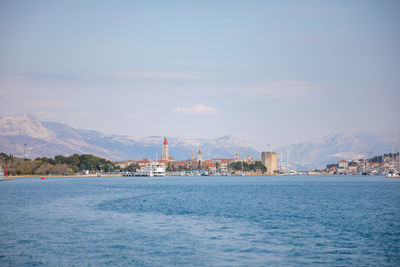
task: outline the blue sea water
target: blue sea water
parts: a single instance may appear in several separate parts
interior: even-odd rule
[[[400,181],[377,176],[319,176],[259,177],[174,177],[154,178],[92,177],[48,178],[44,181],[37,178],[23,178],[0,183],[0,266],[169,266],[173,265],[196,266],[263,266],[270,265],[291,266],[295,265],[362,266],[400,266]]]

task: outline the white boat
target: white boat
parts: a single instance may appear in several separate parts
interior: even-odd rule
[[[122,175],[125,177],[129,177],[133,176],[140,177],[161,177],[165,176],[166,172],[165,167],[163,164],[159,164],[158,162],[153,162],[155,163],[151,163],[147,166],[142,169],[138,170],[135,171],[137,172],[128,172]]]
[[[241,176],[245,176],[243,169],[244,169],[243,166],[243,159],[241,162]]]
[[[157,163],[156,165],[152,166],[152,170],[154,178],[155,177],[163,177],[165,175],[166,171],[165,167]]]
[[[394,169],[389,169],[389,170],[386,175],[386,178],[400,178],[400,172],[396,170],[393,168]]]
[[[386,178],[400,178],[400,173],[399,171],[395,169],[395,158],[394,147],[394,143],[392,143],[392,155],[391,153],[392,161],[392,165],[390,169],[388,171],[386,175]],[[398,157],[399,163],[399,167],[400,165],[400,153]],[[399,152],[400,150],[400,138],[399,140]]]

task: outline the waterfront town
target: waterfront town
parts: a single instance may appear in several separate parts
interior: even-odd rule
[[[0,153],[0,172],[6,176],[41,175],[82,175],[103,176],[107,175],[114,176],[204,176],[259,175],[364,175],[384,175],[390,178],[399,178],[400,161],[399,152],[386,154],[374,157],[370,154],[361,159],[347,161],[343,159],[335,163],[329,164],[323,170],[298,170],[278,160],[278,153],[269,151],[261,153],[261,161],[250,156],[241,158],[237,152],[228,158],[215,158],[205,159],[200,148],[189,155],[187,160],[175,160],[170,154],[168,141],[165,136],[162,146],[162,156],[158,159],[143,158],[138,160],[112,161],[89,154],[65,156],[59,155],[52,158],[43,157],[31,160],[26,157],[22,158],[4,153]]]
[[[261,156],[261,162],[253,158],[249,155],[245,158],[240,158],[238,153],[235,153],[232,158],[218,158],[204,159],[201,150],[193,151],[190,159],[178,161],[169,155],[169,146],[167,138],[165,136],[162,148],[162,154],[161,159],[151,160],[144,158],[137,161],[131,160],[116,162],[112,162],[122,169],[126,169],[130,166],[136,166],[135,170],[124,175],[128,176],[148,176],[153,169],[153,174],[165,175],[163,171],[164,169],[168,175],[201,175],[203,176],[210,175],[273,175],[278,173],[278,168],[277,153],[273,152],[263,152]]]
[[[278,162],[278,157],[276,152],[261,152],[261,162],[253,158],[249,155],[245,158],[240,158],[237,152],[232,158],[219,158],[203,159],[200,148],[197,152],[192,152],[191,159],[179,161],[169,155],[169,144],[165,136],[162,148],[162,159],[153,161],[146,158],[137,161],[131,160],[117,162],[113,162],[122,169],[126,169],[130,166],[136,166],[135,171],[127,175],[135,176],[134,172],[139,176],[146,176],[146,170],[151,166],[155,165],[166,170],[167,175],[289,175],[308,174],[349,175],[386,175],[392,171],[399,170],[400,164],[399,153],[391,153],[373,157],[349,161],[341,160],[334,164],[328,164],[325,170],[304,171],[287,168]]]
[[[327,165],[325,172],[328,174],[353,175],[361,174],[362,175],[386,175],[392,171],[399,170],[400,165],[400,161],[399,152],[395,153],[390,153],[378,156],[367,158],[348,161],[345,160],[341,160],[335,164],[331,164]]]

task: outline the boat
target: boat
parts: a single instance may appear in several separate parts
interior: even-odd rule
[[[165,176],[166,170],[165,171],[165,166],[162,164],[157,163],[159,162],[153,162],[155,163],[150,163],[150,164],[142,169],[138,170],[135,171],[137,172],[127,172],[122,175],[125,177],[161,177]]]
[[[393,168],[391,169],[389,169],[386,175],[386,178],[400,178],[400,172]]]
[[[392,143],[392,155],[391,153],[392,161],[392,165],[390,169],[388,171],[386,175],[386,178],[400,178],[400,173],[399,171],[395,169],[395,158],[394,147],[394,143]],[[398,156],[399,162],[399,167],[400,165],[400,153]],[[399,152],[400,150],[400,142],[399,143]],[[400,141],[400,139],[398,140]]]
[[[165,167],[157,163],[158,164],[156,164],[152,166],[153,176],[156,177],[162,177],[164,176],[166,172]]]
[[[244,176],[245,176],[243,169],[243,161],[241,161],[241,174],[239,175]]]

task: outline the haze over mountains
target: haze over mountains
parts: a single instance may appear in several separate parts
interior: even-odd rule
[[[328,163],[336,163],[342,159],[348,160],[361,159],[367,155],[369,157],[371,152],[373,156],[381,155],[385,153],[391,153],[393,144],[395,145],[394,152],[398,152],[398,138],[400,135],[400,131],[356,131],[352,130],[337,134],[318,138],[308,141],[281,147],[275,150],[282,159],[283,162],[298,168],[312,169],[313,168],[324,168]]]
[[[33,115],[13,115],[0,118],[0,152],[12,153],[23,157],[25,144],[27,144],[28,157],[32,158],[46,156],[65,155],[89,153],[113,160],[140,159],[144,157],[154,159],[161,156],[162,145],[164,136],[136,137],[117,135],[109,135],[90,130],[75,129],[67,125],[55,122],[42,122]],[[363,158],[365,152],[371,152],[375,155],[391,152],[392,145],[395,137],[400,136],[400,131],[350,131],[320,138],[275,149],[282,160],[301,169],[322,168],[329,163],[334,163],[341,159],[350,159]],[[195,139],[176,137],[167,137],[170,147],[170,155],[178,160],[190,159],[192,152],[201,149],[204,158],[232,158],[237,151],[242,158],[250,155],[255,158],[260,158],[260,152],[246,144],[246,142],[230,135],[215,139]]]
[[[54,122],[42,122],[34,116],[30,115],[15,115],[0,118],[0,151],[22,156],[24,153],[24,144],[27,144],[29,157],[34,158],[40,156],[69,155],[75,153],[90,153],[113,160],[140,159],[144,157],[151,159],[161,156],[162,147],[164,136],[140,137],[136,137],[117,135],[107,135],[96,131],[76,129],[60,123]],[[239,152],[243,156],[251,155],[253,157],[259,157],[259,152],[249,146],[243,141],[232,136],[225,136],[214,140],[202,139],[194,139],[175,137],[167,137],[170,148],[170,155],[178,160],[188,159],[191,158],[192,152],[201,149],[204,158],[214,158],[218,157],[233,158],[235,152]]]

